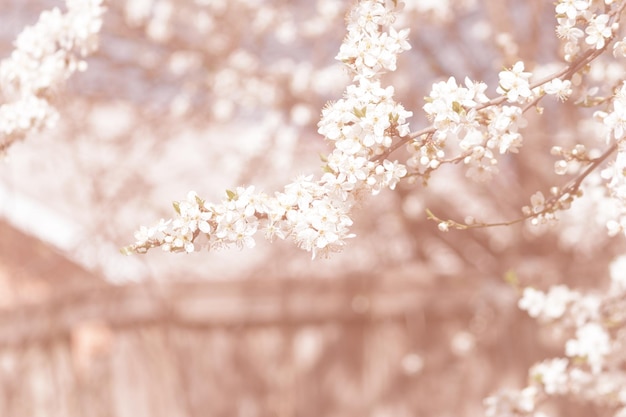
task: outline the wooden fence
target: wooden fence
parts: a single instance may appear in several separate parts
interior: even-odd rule
[[[98,286],[64,294],[43,303],[17,307],[0,314],[0,416],[21,417],[38,416],[57,417],[320,416],[436,416],[481,415],[480,399],[507,376],[506,366],[531,361],[522,338],[527,334],[527,322],[506,329],[510,311],[500,309],[492,291],[486,298],[475,286],[464,285],[451,292],[444,283],[414,280],[373,277],[354,277],[329,280],[271,280],[177,283],[119,286]],[[519,338],[502,338],[503,331],[516,332]]]

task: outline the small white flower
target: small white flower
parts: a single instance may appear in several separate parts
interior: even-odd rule
[[[583,11],[587,10],[589,6],[589,0],[559,0],[556,6],[555,10],[558,15],[566,15],[570,19],[574,19]]]
[[[626,255],[622,255],[613,260],[610,265],[610,277],[612,284],[613,289],[617,292],[626,292]]]
[[[613,56],[617,58],[618,57],[622,57],[622,58],[626,57],[626,37],[621,40],[616,42],[613,47]]]
[[[604,363],[605,356],[611,351],[610,342],[610,337],[600,324],[593,323],[588,323],[577,329],[576,334],[576,339],[572,339],[568,340],[565,347],[566,355],[570,357],[576,357],[583,358],[591,367],[592,373],[596,374],[600,372]]]
[[[496,91],[506,96],[509,102],[516,103],[514,102],[524,103],[531,97],[532,93],[529,83],[529,79],[532,73],[524,72],[524,64],[522,61],[518,61],[510,70],[501,71],[499,74],[499,85]]]
[[[542,192],[538,191],[531,196],[530,200],[532,208],[532,212],[534,213],[538,213],[544,210],[545,198]]]
[[[522,310],[526,310],[530,317],[537,318],[541,314],[544,308],[546,300],[545,294],[542,292],[530,287],[523,288],[524,289],[522,298],[518,301],[518,307]]]
[[[571,81],[569,80],[563,80],[559,78],[556,78],[543,85],[543,88],[546,93],[550,95],[555,95],[559,100],[564,101],[572,94]]]
[[[576,27],[576,20],[567,18],[558,18],[557,21],[558,24],[556,30],[557,36],[562,39],[564,39],[569,42],[577,43],[579,39],[584,38],[584,32],[580,28]]]
[[[569,303],[576,300],[577,294],[564,285],[558,285],[550,288],[546,296],[546,300],[543,315],[549,319],[557,319],[562,317],[565,313]]]
[[[537,404],[538,388],[534,386],[530,386],[520,390],[509,390],[511,389],[502,390],[495,395],[488,397],[484,400],[484,405],[486,409],[485,413],[487,417],[502,417],[507,416],[530,415],[537,416],[537,413],[533,413]]]
[[[567,374],[568,359],[564,358],[556,358],[558,359],[546,360],[533,366],[530,371],[530,375],[538,379],[543,386],[544,390],[547,394],[563,394],[567,392],[567,383],[568,379]]]
[[[609,20],[609,15],[605,14],[601,14],[592,18],[589,24],[585,30],[586,35],[585,42],[597,49],[602,49],[605,44],[607,39],[612,35],[612,31],[610,26],[606,26]]]
[[[613,134],[612,136],[617,140],[623,139],[626,135],[626,83],[625,81],[615,95],[612,105],[612,111],[603,117],[603,122]]]

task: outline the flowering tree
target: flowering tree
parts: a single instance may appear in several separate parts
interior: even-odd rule
[[[364,0],[356,2],[346,16],[347,33],[336,58],[344,64],[352,79],[342,97],[325,105],[316,129],[333,147],[322,159],[322,172],[302,174],[273,194],[259,192],[253,185],[226,190],[224,200],[215,204],[190,191],[185,200],[174,202],[175,217],[136,231],[134,243],[122,249],[124,254],[143,253],[158,247],[167,252],[193,252],[206,249],[255,247],[255,236],[262,233],[268,240],[289,239],[314,257],[340,251],[353,236],[354,218],[368,197],[389,189],[405,194],[412,187],[437,184],[437,176],[456,164],[469,181],[488,184],[513,173],[516,157],[538,145],[534,139],[541,137],[531,127],[564,111],[574,112],[585,135],[551,145],[551,170],[567,180],[553,179],[549,189],[534,189],[518,217],[479,216],[463,212],[464,220],[447,219],[435,210],[425,210],[425,215],[436,223],[440,232],[508,226],[526,221],[540,230],[555,223],[588,195],[595,207],[601,207],[607,236],[624,235],[626,228],[626,144],[626,83],[622,69],[626,51],[626,39],[621,25],[626,1],[596,0],[559,0],[551,14],[560,44],[560,59],[529,62],[519,58],[516,43],[504,34],[496,41],[507,61],[505,67],[486,75],[492,86],[471,76],[445,77],[432,85],[421,106],[425,114],[424,126],[414,129],[408,125],[413,113],[396,100],[393,72],[401,68],[400,54],[411,49],[410,36],[403,13],[417,11],[445,18],[447,4],[419,6],[394,0]],[[615,416],[626,415],[622,346],[625,341],[623,303],[626,286],[626,257],[618,257],[610,264],[610,285],[602,292],[575,291],[561,284],[542,291],[522,284],[519,275],[509,275],[509,281],[522,295],[518,306],[542,323],[559,329],[564,335],[562,357],[539,362],[529,370],[528,387],[518,391],[503,391],[485,400],[488,416],[542,415],[544,400],[567,395],[609,407]],[[9,102],[0,109],[4,149],[31,130],[52,124],[56,117],[46,95],[76,70],[85,68],[79,58],[93,51],[103,9],[100,2],[68,2],[68,13],[54,12],[43,15],[39,23],[19,36],[15,54],[0,67],[3,96]],[[157,13],[150,26],[154,37],[166,37],[169,32]],[[216,98],[217,116],[231,114],[233,103]],[[35,50],[29,37],[49,40]],[[32,68],[33,73],[15,71],[19,67]],[[90,28],[86,31],[72,32],[73,27]]]

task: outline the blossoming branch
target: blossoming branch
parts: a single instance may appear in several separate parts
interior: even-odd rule
[[[399,180],[406,175],[407,168],[396,161],[377,158],[392,146],[395,139],[409,135],[407,119],[412,114],[393,100],[394,89],[390,86],[382,87],[380,79],[381,74],[396,69],[396,55],[410,48],[407,40],[409,29],[396,30],[391,26],[401,5],[397,1],[369,0],[357,3],[347,17],[348,33],[337,56],[352,72],[354,83],[347,87],[344,98],[328,105],[322,112],[318,131],[334,144],[334,149],[325,159],[325,171],[319,180],[312,175],[301,176],[273,196],[257,192],[253,186],[227,191],[227,199],[219,204],[208,203],[191,191],[185,201],[173,203],[178,217],[168,220],[162,220],[155,226],[142,228],[135,234],[136,242],[123,249],[123,253],[144,252],[156,246],[170,252],[192,252],[205,245],[210,249],[234,245],[238,247],[251,247],[255,245],[254,235],[261,231],[269,240],[291,238],[301,248],[311,252],[313,257],[340,250],[347,239],[355,236],[349,231],[352,224],[351,213],[355,205],[367,194],[376,194],[384,188],[394,189]]]
[[[53,126],[59,116],[52,103],[53,96],[73,73],[86,70],[87,65],[84,58],[95,51],[98,45],[98,34],[101,28],[104,9],[102,0],[66,0],[67,12],[63,13],[58,7],[42,13],[37,23],[24,29],[15,42],[15,48],[10,57],[0,62],[0,136],[0,152],[4,151],[14,142],[24,138],[27,134],[40,128]]]
[[[380,77],[384,72],[396,70],[396,55],[408,49],[408,29],[396,30],[392,25],[402,6],[401,2],[386,0],[357,2],[347,17],[347,34],[337,56],[353,73],[353,83],[347,87],[344,97],[323,109],[318,131],[335,147],[325,160],[325,173],[318,180],[312,175],[302,176],[272,196],[257,192],[251,187],[227,191],[226,200],[219,204],[208,203],[190,191],[186,201],[175,203],[176,217],[151,227],[141,227],[135,236],[137,242],[124,248],[123,253],[141,253],[155,247],[174,252],[191,252],[205,246],[210,249],[233,245],[251,247],[255,245],[254,235],[261,230],[268,239],[289,238],[314,256],[340,250],[350,236],[351,214],[354,206],[366,194],[375,194],[385,188],[393,189],[403,177],[414,183],[418,177],[426,185],[431,174],[444,164],[461,163],[467,167],[467,176],[474,181],[486,181],[499,173],[499,159],[504,155],[519,152],[525,142],[522,133],[528,122],[524,114],[533,108],[541,113],[540,101],[546,96],[554,96],[559,103],[570,98],[605,107],[595,113],[609,131],[607,138],[609,146],[600,157],[591,157],[581,144],[574,150],[555,149],[555,154],[563,158],[555,163],[556,174],[563,175],[576,162],[579,168],[578,175],[565,185],[553,187],[547,199],[541,190],[532,196],[530,206],[524,207],[522,217],[510,221],[461,223],[451,220],[444,220],[429,212],[429,218],[436,220],[441,230],[511,224],[529,218],[535,224],[555,220],[558,211],[569,208],[574,199],[580,196],[582,181],[618,149],[618,155],[611,168],[604,171],[611,194],[626,207],[626,201],[621,190],[624,129],[624,86],[617,86],[613,97],[583,97],[582,81],[589,65],[609,49],[618,60],[624,58],[626,38],[615,42],[620,33],[620,20],[626,1],[559,1],[555,7],[557,36],[564,40],[563,57],[568,65],[548,76],[537,78],[521,60],[498,74],[499,82],[495,92],[500,95],[489,99],[486,84],[466,77],[462,85],[453,77],[434,84],[423,108],[432,126],[411,133],[406,120],[413,114],[393,99],[394,87],[381,85]],[[613,234],[623,230],[626,223],[626,208],[624,214],[610,223]],[[410,154],[404,163],[390,159],[391,154],[403,146]]]

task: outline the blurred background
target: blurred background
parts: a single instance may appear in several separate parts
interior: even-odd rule
[[[584,143],[590,148],[603,148],[597,125],[587,119],[592,111],[546,98],[542,117],[530,110],[521,154],[501,160],[500,175],[488,183],[471,183],[460,165],[437,170],[427,186],[401,184],[397,190],[372,198],[356,215],[354,230],[357,235],[342,253],[313,261],[289,242],[265,243],[260,236],[255,249],[172,255],[155,250],[143,256],[122,257],[119,248],[133,242],[133,231],[172,214],[171,200],[183,200],[190,189],[212,202],[223,199],[227,188],[250,184],[271,194],[300,173],[320,173],[320,155],[331,149],[315,131],[323,104],[340,98],[350,78],[334,58],[345,33],[344,16],[352,2],[335,0],[109,0],[98,52],[88,59],[88,71],[74,75],[54,100],[62,118],[58,126],[13,145],[0,163],[0,416],[150,416],[483,416],[482,398],[500,389],[525,386],[527,368],[535,361],[561,353],[557,344],[564,338],[540,327],[516,309],[520,285],[544,288],[561,282],[576,288],[603,288],[609,261],[624,249],[623,238],[607,238],[604,224],[611,214],[598,179],[591,175],[584,188],[588,199],[576,202],[555,227],[511,227],[440,233],[435,223],[426,220],[426,207],[443,219],[515,220],[533,193],[567,181],[554,175],[551,146]],[[541,0],[408,0],[397,27],[410,27],[412,50],[400,56],[398,71],[385,77],[406,109],[413,111],[412,131],[429,125],[420,108],[434,81],[468,77],[486,82],[494,97],[498,71],[520,59],[540,74],[562,67],[552,2]],[[5,0],[0,3],[0,57],[7,57],[21,28],[36,22],[41,11],[65,5],[55,0]],[[621,69],[599,60],[586,79],[590,86],[607,84]],[[602,411],[564,404],[552,405],[563,415],[596,415]]]

